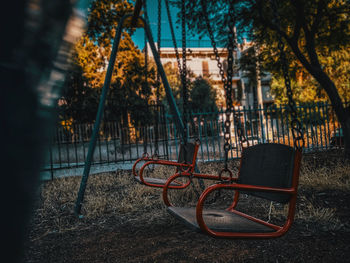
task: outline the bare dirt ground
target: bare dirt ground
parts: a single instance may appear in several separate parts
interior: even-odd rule
[[[242,240],[216,239],[201,233],[194,232],[168,214],[160,196],[161,190],[138,185],[132,180],[130,171],[118,171],[114,173],[94,175],[89,178],[83,211],[84,217],[79,219],[73,213],[74,204],[80,181],[79,177],[63,178],[44,183],[38,193],[38,200],[34,213],[23,257],[25,262],[188,262],[350,262],[350,166],[349,161],[342,159],[339,152],[331,152],[308,155],[304,157],[301,173],[297,211],[294,224],[289,232],[281,238],[264,240]],[[216,172],[223,164],[200,164],[201,172]],[[254,210],[259,212],[269,206],[265,204],[257,206],[256,201],[252,201],[247,209]],[[280,219],[283,208],[273,205],[272,215]],[[164,167],[155,171],[160,174],[170,174]],[[237,160],[230,165],[237,170]]]

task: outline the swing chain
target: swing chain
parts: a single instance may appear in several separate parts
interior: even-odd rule
[[[144,74],[145,80],[145,88],[148,89],[148,51],[147,40],[146,31],[144,34],[144,40],[145,64],[144,66],[145,70]],[[145,126],[143,130],[144,132],[144,152],[142,156],[142,158],[149,158],[149,154],[147,152],[147,129]],[[144,1],[143,3],[144,13],[144,17],[147,23],[148,23],[147,3],[147,1]]]
[[[158,146],[159,132],[159,119],[158,110],[157,108],[160,102],[160,76],[159,72],[157,72],[156,83],[156,102],[154,106],[154,111],[156,120],[155,127],[155,148],[154,153],[153,155],[158,157],[159,145]],[[158,0],[158,10],[157,39],[157,50],[160,57],[161,39],[161,0]]]
[[[228,152],[230,149],[230,137],[231,139],[230,132],[230,110],[232,102],[232,76],[228,75],[233,71],[227,71],[227,78],[226,78],[223,66],[221,62],[220,57],[214,37],[213,31],[209,21],[209,17],[207,11],[207,0],[201,0],[203,14],[205,21],[210,40],[213,47],[214,52],[216,61],[217,61],[217,65],[219,69],[219,73],[221,77],[224,87],[226,98],[226,107],[225,114],[226,116],[224,124],[225,129],[224,136],[225,144],[224,142],[225,158],[225,168],[226,170],[228,156]],[[233,42],[229,41],[228,51],[230,57],[230,52],[234,49],[229,47]]]
[[[158,15],[157,38],[157,50],[160,57],[161,39],[161,10],[162,6],[161,4],[161,0],[158,0]],[[156,98],[157,106],[159,103],[159,99],[160,93],[159,95],[160,83],[160,76],[158,71],[157,74],[157,81]]]
[[[278,39],[278,48],[280,52],[280,56],[285,84],[287,90],[288,104],[291,111],[291,125],[293,140],[294,147],[301,151],[305,144],[303,134],[302,125],[298,118],[297,113],[297,108],[296,103],[293,98],[293,94],[291,86],[291,82],[290,77],[288,71],[288,62],[284,50],[285,46],[281,35],[277,33]],[[275,0],[270,0],[270,4],[272,5],[274,23],[277,25],[281,24],[279,19],[276,2]]]
[[[158,19],[157,23],[158,21],[157,34],[157,48],[158,53],[160,52],[160,48],[161,36],[161,0],[158,0],[158,14],[157,19]]]
[[[220,57],[215,40],[212,28],[210,24],[209,17],[207,11],[207,1],[205,0],[201,0],[203,14],[205,21],[206,25],[210,40],[211,40],[211,44],[213,48],[215,56],[216,62],[217,60],[217,65],[219,69],[219,73],[224,84],[226,83],[226,79],[223,66],[220,60]]]
[[[182,22],[182,73],[181,78],[182,82],[183,108],[183,114],[184,132],[183,141],[185,148],[185,157],[186,155],[187,134],[187,106],[188,108],[187,102],[188,98],[187,89],[187,79],[186,72],[187,74],[186,59],[186,21],[185,4],[185,0],[182,0],[181,4]]]
[[[228,155],[229,150],[230,151],[231,147],[230,143],[231,137],[230,124],[231,126],[230,117],[232,111],[234,114],[234,118],[235,124],[239,117],[234,109],[232,97],[232,88],[233,66],[234,59],[233,58],[233,53],[235,45],[235,37],[234,26],[235,26],[233,1],[230,1],[229,12],[229,19],[228,23],[230,34],[229,32],[227,51],[228,49],[228,57],[227,78],[226,78],[223,66],[221,62],[220,57],[214,37],[213,31],[209,21],[209,17],[207,11],[207,0],[201,0],[203,14],[211,43],[212,44],[219,71],[224,87],[226,98],[226,107],[225,114],[226,116],[224,124],[225,129],[224,136],[225,144],[224,142],[225,160],[225,169],[227,169]],[[236,125],[238,136],[241,143],[242,143],[243,134],[241,125]]]

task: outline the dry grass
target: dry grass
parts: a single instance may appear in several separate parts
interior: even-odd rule
[[[94,224],[101,224],[110,217],[117,218],[122,222],[135,220],[135,224],[143,224],[136,219],[135,215],[141,214],[147,214],[147,219],[160,221],[167,216],[161,197],[162,190],[143,186],[134,182],[130,171],[120,171],[112,173],[107,173],[90,176],[83,206],[84,222],[90,221]],[[321,228],[325,230],[338,230],[345,226],[338,217],[336,207],[322,205],[319,201],[323,192],[350,191],[350,163],[336,160],[326,166],[322,166],[322,162],[315,162],[313,157],[303,159],[301,172],[299,198],[296,216],[296,221],[304,222]],[[41,232],[31,239],[36,239],[53,232],[64,232],[81,227],[81,221],[77,220],[73,212],[81,177],[70,177],[57,179],[42,184],[33,221],[36,227]],[[275,203],[270,207],[270,202],[257,202],[258,198],[250,199],[242,195],[242,203],[259,213],[265,211],[265,219],[270,217],[278,221],[285,217],[286,207]],[[172,198],[177,202],[195,204],[198,197],[192,187],[184,191],[175,191]],[[215,163],[199,164],[199,169],[204,173],[216,173],[224,165]],[[156,167],[152,174],[165,178],[173,173],[174,168]],[[220,198],[229,202],[233,199],[230,193],[223,193]],[[232,161],[231,165],[237,172],[238,161]],[[205,182],[206,186],[212,182]],[[199,191],[199,184],[195,187]]]
[[[337,190],[350,191],[350,167],[349,163],[337,162],[330,166],[320,167],[316,168],[312,165],[307,164],[309,163],[304,164],[301,171],[300,184],[303,187],[310,187],[316,190],[321,191],[325,189],[332,190]]]

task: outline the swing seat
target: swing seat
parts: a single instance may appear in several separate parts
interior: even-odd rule
[[[156,178],[148,177],[143,177],[141,180],[140,176],[135,176],[134,178],[138,183],[156,187],[159,186],[164,186],[167,180],[167,179]],[[181,186],[181,183],[175,182],[171,182],[170,186]]]
[[[198,231],[202,231],[214,237],[239,238],[267,238],[278,237],[286,233],[292,224],[295,212],[299,174],[301,158],[301,152],[289,146],[269,143],[256,145],[243,150],[237,180],[233,183],[220,183],[212,185],[203,191],[200,197],[196,207],[172,207],[166,195],[167,190],[164,186],[163,198],[169,213],[178,218],[188,226]],[[276,202],[289,205],[288,212],[285,223],[282,226],[273,224],[239,211],[235,209],[239,201],[239,196],[240,192],[246,194]],[[230,207],[226,209],[208,209],[204,207],[206,198],[213,192],[221,189],[232,190],[234,194],[234,200]],[[177,174],[169,178],[167,185],[173,180],[183,175]],[[201,175],[193,173],[193,177],[201,177]]]
[[[144,177],[145,170],[147,166],[154,165],[159,165],[172,166],[176,167],[176,172],[181,170],[189,172],[193,172],[195,168],[198,150],[199,150],[199,143],[197,142],[191,143],[193,142],[188,142],[186,145],[182,144],[180,146],[179,154],[177,162],[173,161],[164,160],[148,158],[141,158],[136,161],[133,168],[134,179],[138,182],[145,185],[153,187],[163,188],[166,183],[168,179],[149,177]],[[174,181],[172,181],[169,186],[169,188],[183,188],[187,187],[189,183],[184,184]],[[146,161],[141,168],[139,174],[137,174],[136,169],[136,164],[142,161]],[[184,156],[186,152],[186,157]]]
[[[266,233],[273,232],[274,229],[261,224],[257,223],[242,216],[236,213],[224,210],[214,209],[206,209],[203,212],[203,218],[208,228],[218,232],[245,232],[250,233],[259,232]],[[189,208],[177,207],[169,207],[168,209],[169,213],[176,217],[177,217],[189,227],[198,232],[201,231],[200,227],[197,222],[196,217],[196,207]]]

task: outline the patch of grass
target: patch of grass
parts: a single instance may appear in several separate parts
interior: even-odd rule
[[[327,189],[328,190],[337,190],[350,191],[350,163],[336,162],[331,166],[327,166],[315,168],[315,167],[307,162],[304,162],[301,169],[300,183],[301,187],[310,187],[314,189],[319,191]]]
[[[335,216],[336,208],[332,208],[322,207],[314,203],[304,196],[301,196],[297,212],[295,216],[295,220],[300,220],[303,222],[311,222],[316,226],[324,231],[332,231],[341,229],[342,225],[339,219]]]

